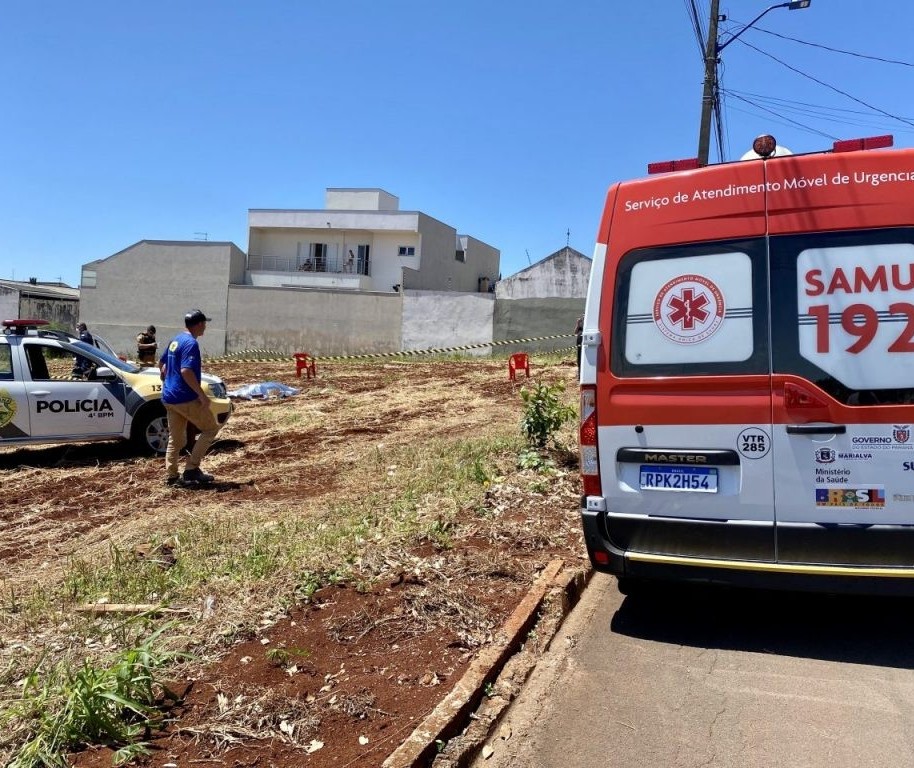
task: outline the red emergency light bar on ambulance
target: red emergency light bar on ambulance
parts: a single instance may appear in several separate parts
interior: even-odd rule
[[[782,154],[773,137],[758,137],[750,160],[703,167],[681,162],[651,167],[660,175],[614,184],[608,192],[596,245],[585,312],[581,374],[582,524],[593,567],[617,575],[622,591],[658,581],[717,582],[740,586],[914,593],[914,149],[885,150],[892,137],[836,142],[831,151],[799,155]]]

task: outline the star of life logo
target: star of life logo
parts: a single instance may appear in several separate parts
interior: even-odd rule
[[[725,305],[722,293],[712,281],[700,275],[694,274],[685,274],[668,281],[658,292],[653,303],[653,320],[661,333],[676,343],[685,344],[699,343],[707,339],[717,331],[723,320],[725,312]]]

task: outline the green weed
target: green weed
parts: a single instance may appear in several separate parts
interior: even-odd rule
[[[158,645],[161,635],[172,626],[165,625],[151,635],[139,646],[123,651],[108,668],[95,666],[88,658],[75,668],[66,662],[59,662],[45,671],[40,661],[26,677],[20,699],[0,719],[4,732],[23,732],[21,743],[10,764],[10,768],[38,768],[68,765],[67,753],[87,745],[106,745],[117,749],[115,761],[126,761],[149,751],[142,739],[161,723],[161,713],[158,704],[178,698],[156,677],[156,670],[187,655],[162,650]]]

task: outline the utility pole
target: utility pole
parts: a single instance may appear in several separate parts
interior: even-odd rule
[[[711,5],[708,34],[705,53],[705,70],[700,129],[698,153],[699,167],[708,165],[712,113],[717,90],[718,25],[719,19],[719,0],[711,0]]]
[[[813,0],[789,0],[771,5],[758,14],[752,21],[745,25],[737,32],[731,35],[722,43],[718,41],[719,0],[711,0],[711,6],[708,37],[705,54],[705,73],[698,155],[699,166],[704,166],[708,164],[712,112],[717,99],[718,80],[717,73],[718,58],[723,50],[770,11],[782,8],[793,10],[807,9]]]

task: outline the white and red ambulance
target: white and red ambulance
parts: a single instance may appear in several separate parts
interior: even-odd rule
[[[772,136],[756,139],[754,159],[699,168],[696,161],[659,164],[654,175],[613,185],[608,193],[596,245],[585,314],[581,371],[581,423],[582,519],[587,549],[594,568],[617,575],[623,591],[653,581],[689,581],[846,591],[914,592],[914,149],[891,150],[891,136],[836,142],[831,152],[782,156]]]

